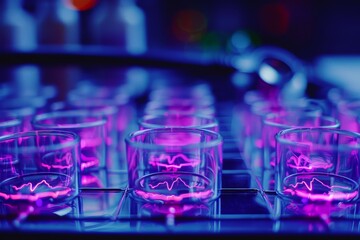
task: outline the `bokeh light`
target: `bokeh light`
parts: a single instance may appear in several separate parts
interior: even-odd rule
[[[98,0],[64,0],[66,6],[70,8],[75,10],[82,11],[88,10],[92,8],[97,4]]]

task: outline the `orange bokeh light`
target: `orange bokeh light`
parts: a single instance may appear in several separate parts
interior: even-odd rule
[[[65,0],[65,4],[70,8],[75,10],[82,11],[88,10],[92,8],[97,4],[98,0]]]

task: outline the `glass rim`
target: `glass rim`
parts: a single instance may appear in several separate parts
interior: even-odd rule
[[[53,111],[53,112],[64,111],[89,111],[90,115],[99,116],[106,116],[114,114],[117,114],[119,111],[117,107],[115,105],[111,104],[110,100],[98,99],[93,99],[89,102],[88,98],[87,100],[81,99],[77,99],[75,100],[70,100],[54,102],[52,105],[54,110]],[[56,109],[56,105],[60,105],[60,107]],[[100,110],[99,112],[95,112],[96,110]]]
[[[36,110],[34,107],[28,106],[23,106],[25,107],[11,108],[6,108],[0,109],[0,113],[1,115],[17,117],[26,117],[31,116],[35,114],[36,114]]]
[[[35,128],[39,129],[73,129],[77,128],[81,129],[91,127],[103,126],[105,125],[107,121],[105,117],[100,115],[95,115],[91,114],[91,112],[85,109],[80,109],[82,110],[66,110],[58,111],[43,113],[37,115],[36,114],[32,120],[32,124]],[[95,121],[85,122],[80,122],[76,123],[66,124],[57,125],[56,123],[46,124],[39,122],[41,121],[51,119],[61,118],[66,117],[82,117],[84,116],[89,117],[93,117]]]
[[[164,100],[170,98],[175,98],[186,99],[193,98],[198,99],[198,97],[202,98],[203,97],[208,98],[208,96],[212,100],[214,100],[214,96],[212,94],[210,86],[206,83],[199,82],[191,86],[175,86],[175,88],[172,88],[168,86],[164,86],[151,90],[149,98],[152,100]]]
[[[138,120],[138,125],[147,128],[160,128],[164,127],[171,128],[199,128],[203,129],[214,128],[219,126],[218,120],[214,117],[208,115],[202,114],[185,113],[176,111],[157,111],[151,114],[146,114],[139,119]],[[208,121],[208,123],[202,124],[197,124],[180,126],[174,125],[164,125],[153,123],[145,122],[148,120],[152,120],[164,118],[170,116],[189,117],[193,117],[197,119],[204,120]]]
[[[360,133],[355,132],[343,129],[335,128],[310,128],[297,127],[293,128],[290,128],[282,130],[281,130],[275,134],[275,137],[277,144],[285,144],[291,146],[296,146],[305,147],[310,145],[308,143],[290,140],[284,138],[285,135],[289,134],[305,132],[311,133],[314,132],[319,132],[317,133],[323,132],[327,132],[331,134],[337,134],[348,137],[352,137],[357,139],[359,140],[359,144],[355,145],[353,145],[341,144],[337,145],[337,148],[341,147],[341,149],[360,149]],[[318,147],[320,148],[318,149],[329,150],[334,148],[331,146],[327,146],[323,144],[313,144]]]
[[[20,126],[22,122],[20,119],[14,118],[10,118],[8,119],[1,119],[0,122],[0,127],[9,127]]]
[[[344,114],[356,116],[358,117],[358,115],[357,113],[360,109],[360,99],[348,99],[344,100],[340,100],[337,105],[337,106],[339,113]]]
[[[302,119],[306,119],[304,118],[310,119],[314,119],[314,120],[318,119],[322,121],[326,121],[326,123],[322,124],[313,128],[339,128],[340,126],[340,122],[337,118],[330,116],[321,115],[319,116],[312,113],[304,113],[299,117],[297,118]],[[293,128],[297,127],[299,128],[303,126],[292,124],[294,125],[289,125],[285,123],[280,123],[272,121],[274,118],[284,116],[289,116],[289,114],[285,113],[267,113],[263,118],[263,123],[267,126],[285,128]],[[297,116],[296,113],[290,113],[292,114],[296,116]]]
[[[70,131],[58,130],[31,130],[29,131],[19,132],[7,135],[0,136],[0,144],[6,141],[20,139],[18,138],[26,137],[30,137],[47,136],[51,137],[56,136],[60,136],[69,138],[71,140],[65,143],[59,143],[48,146],[50,147],[47,149],[53,151],[75,146],[80,144],[80,139],[79,135],[75,133]],[[24,146],[20,147],[27,150],[25,151],[38,151],[38,147],[32,146]]]
[[[314,99],[304,98],[299,98],[298,101],[291,102],[288,104],[282,104],[278,102],[270,101],[265,99],[263,100],[256,101],[251,104],[250,105],[250,109],[253,114],[260,116],[266,116],[264,115],[271,113],[275,113],[270,109],[274,107],[284,110],[288,111],[287,108],[290,111],[303,111],[301,112],[306,113],[319,114],[316,116],[320,116],[323,111],[323,109],[321,105],[313,100]]]
[[[144,114],[149,115],[156,113],[163,112],[163,113],[167,112],[167,113],[171,112],[175,112],[181,114],[199,114],[211,116],[214,116],[216,111],[214,106],[212,105],[207,105],[209,106],[203,105],[190,105],[192,104],[184,105],[175,105],[177,104],[171,105],[163,104],[160,102],[154,103],[156,102],[150,102],[145,106],[144,110]],[[193,110],[189,110],[185,109],[185,110],[181,109],[177,109],[173,110],[172,109],[168,109],[168,107],[187,107],[189,106],[193,106],[194,108]]]
[[[191,98],[179,98],[173,97],[175,98],[169,98],[150,100],[145,106],[151,109],[155,109],[159,107],[183,106],[194,106],[200,108],[204,108],[213,107],[216,101],[203,98],[202,97],[202,101],[198,101],[197,99]]]
[[[140,130],[137,130],[128,134],[125,138],[125,143],[129,146],[137,148],[145,149],[150,150],[160,149],[172,147],[178,147],[182,149],[189,149],[200,148],[204,149],[219,146],[223,143],[223,138],[220,133],[211,130],[195,128],[179,127],[170,127],[168,128],[156,128]],[[161,133],[172,132],[172,133],[176,132],[179,133],[183,132],[192,133],[196,133],[200,134],[203,133],[209,136],[213,136],[215,138],[207,142],[204,142],[188,144],[179,146],[171,146],[155,144],[146,143],[134,141],[132,140],[136,137],[150,133],[155,133],[153,132]]]
[[[82,89],[74,89],[69,92],[67,100],[72,101],[90,100],[89,99],[89,97],[93,97],[91,101],[100,101],[107,102],[107,104],[116,106],[117,107],[123,106],[130,103],[130,96],[123,89],[122,91],[121,85],[117,88],[112,89],[108,87],[102,85],[98,86],[97,85],[93,85],[91,86],[87,86],[88,88],[85,93],[80,91],[82,91]],[[92,96],[87,94],[90,94],[89,90],[95,90],[100,87],[102,91],[107,91],[107,94],[103,95],[98,95]]]
[[[41,108],[45,106],[47,102],[45,97],[40,95],[36,95],[38,96],[25,97],[27,96],[18,96],[8,97],[5,102],[6,103],[0,104],[1,108],[6,110],[19,109],[29,107],[37,109],[37,108]]]

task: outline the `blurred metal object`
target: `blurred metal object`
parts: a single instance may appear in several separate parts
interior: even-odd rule
[[[242,73],[253,74],[257,75],[254,78],[255,83],[251,83],[256,88],[267,87],[266,91],[276,91],[280,99],[285,100],[301,98],[305,95],[308,81],[307,79],[305,66],[300,59],[290,52],[282,48],[273,46],[261,46],[241,55],[233,57],[231,61],[231,64]]]

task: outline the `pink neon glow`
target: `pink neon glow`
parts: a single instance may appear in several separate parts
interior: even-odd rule
[[[350,200],[354,198],[358,195],[358,191],[354,191],[347,193],[339,191],[335,191],[333,190],[338,189],[351,190],[351,187],[336,185],[331,186],[324,183],[318,179],[316,178],[312,178],[312,179],[308,185],[304,180],[295,184],[290,184],[290,185],[293,189],[288,188],[284,190],[284,193],[289,193],[292,195],[296,195],[302,198],[306,198],[312,200],[321,200],[325,201],[340,200]],[[316,190],[313,185],[316,182],[320,184],[326,188],[330,190],[329,191],[326,196],[325,192],[321,194],[310,193],[311,191]],[[296,189],[299,188],[303,187],[303,186],[310,191],[298,190]]]
[[[163,134],[158,136],[154,141],[157,144],[167,146],[182,146],[190,144],[197,144],[201,142],[201,139],[199,135],[195,135],[190,133],[182,132],[176,132],[172,134]]]
[[[142,208],[148,209],[153,213],[157,213],[166,215],[168,214],[172,214],[178,216],[180,216],[191,211],[196,210],[208,211],[209,209],[210,208],[203,204],[187,204],[183,205],[181,204],[179,205],[175,204],[165,205],[149,204],[145,204]]]
[[[41,165],[43,167],[49,170],[53,168],[56,169],[71,169],[69,168],[73,167],[73,161],[72,156],[70,152],[67,152],[63,157],[59,158],[55,158],[55,161],[54,159],[55,164],[50,165],[42,162]]]
[[[17,194],[8,194],[0,192],[0,197],[4,198],[6,200],[10,199],[15,200],[20,200],[37,201],[38,199],[51,197],[52,198],[56,198],[67,195],[74,190],[68,187],[58,186],[53,187],[45,180],[43,180],[33,186],[33,183],[30,182],[22,185],[20,187],[14,186],[11,187],[17,191],[19,191],[25,189],[31,190],[29,191],[33,193],[30,195],[28,194],[15,193]],[[64,190],[50,191],[37,193],[33,194],[38,189],[44,186],[47,188],[52,190],[57,189],[62,189]]]
[[[300,170],[300,169],[307,170],[317,169],[321,168],[324,169],[328,169],[332,167],[334,165],[331,163],[326,162],[326,159],[324,158],[319,157],[310,159],[306,156],[305,155],[301,155],[298,157],[297,157],[293,155],[287,161],[287,166],[291,168],[294,168]]]
[[[13,160],[13,156],[9,154],[4,154],[4,155],[0,157],[0,164],[6,163],[10,163],[14,162],[11,160]]]
[[[145,199],[149,199],[169,201],[181,201],[188,198],[192,198],[203,199],[211,197],[213,194],[213,190],[205,190],[206,186],[199,186],[198,181],[194,181],[193,185],[188,184],[180,177],[176,177],[168,176],[172,179],[168,181],[162,181],[156,184],[147,184],[152,189],[156,189],[160,192],[153,192],[145,191],[137,189],[134,190],[137,195],[142,197]],[[164,190],[164,186],[169,192],[168,194],[160,193]],[[141,187],[144,187],[144,181],[140,182]],[[189,189],[188,192],[184,193],[185,189]],[[179,186],[180,183],[184,188]],[[175,188],[175,184],[178,188]]]
[[[84,186],[88,187],[92,186],[97,187],[101,187],[99,188],[103,187],[103,185],[101,181],[100,181],[98,177],[91,175],[83,175],[81,178],[81,185]]]
[[[152,156],[150,157],[149,164],[153,166],[165,167],[165,168],[173,170],[182,169],[180,168],[185,167],[189,166],[194,167],[200,164],[200,160],[198,159],[190,159],[186,156],[183,154],[178,154],[172,157],[166,154],[161,154],[160,157]],[[174,164],[177,159],[183,160],[185,163]],[[164,160],[168,162],[166,163],[162,163]]]
[[[81,166],[81,171],[84,171],[82,170],[87,169],[94,166],[98,166],[99,164],[99,159],[95,157],[90,157],[86,156],[83,154],[81,154],[81,161],[82,159]]]
[[[177,201],[179,202],[185,199],[189,198],[202,199],[206,199],[212,196],[213,195],[213,191],[212,190],[208,190],[203,192],[194,192],[186,193],[178,195],[167,195],[155,193],[150,193],[140,190],[135,190],[135,193],[145,199],[161,200],[168,201]]]
[[[161,182],[155,185],[149,184],[150,187],[154,189],[154,188],[158,188],[161,185],[166,185],[167,188],[170,192],[173,188],[174,184],[180,181],[181,182],[185,185],[184,186],[188,187],[189,189],[192,188],[204,189],[204,186],[200,187],[196,186],[197,185],[191,186],[189,185],[184,182],[184,180],[183,180],[179,177],[177,177],[170,185],[167,181]]]
[[[304,181],[299,182],[294,185],[295,184],[290,184],[293,188],[297,188],[299,185],[303,185],[310,191],[314,190],[313,189],[313,185],[315,181],[319,183],[325,187],[329,189],[333,189],[338,188],[347,190],[351,190],[351,188],[349,187],[343,186],[337,185],[339,186],[333,185],[335,186],[330,186],[325,184],[318,179],[316,178],[312,178],[309,185]]]
[[[256,139],[255,142],[255,146],[258,148],[263,148],[264,146],[263,140],[261,139]]]
[[[333,214],[337,216],[340,214],[343,215],[347,213],[354,211],[354,204],[344,204],[346,203],[338,204],[332,204],[332,203],[328,201],[328,202],[321,204],[316,203],[298,204],[294,206],[290,206],[293,204],[289,204],[286,208],[295,213],[298,214],[312,217],[313,216],[319,216],[328,224],[332,223],[332,219],[331,217]]]
[[[11,187],[18,191],[28,186],[29,186],[29,190],[32,192],[33,192],[41,185],[45,185],[49,188],[51,189],[60,188],[58,187],[52,187],[46,180],[42,180],[33,187],[33,183],[30,182],[22,185],[20,187],[14,186]]]
[[[105,143],[104,142],[101,138],[96,138],[93,136],[89,134],[86,134],[86,132],[82,132],[84,133],[81,133],[81,139],[80,144],[81,148],[90,147],[98,147]]]
[[[82,171],[85,169],[92,168],[90,167],[98,166],[100,165],[100,161],[98,157],[96,157],[97,153],[96,154],[97,149],[89,147],[85,148],[81,148],[81,152],[80,156],[81,162],[80,166]]]

